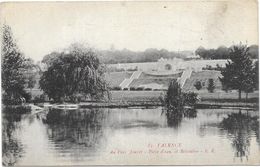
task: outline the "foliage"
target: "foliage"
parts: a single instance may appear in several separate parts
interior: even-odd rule
[[[31,89],[34,88],[35,84],[36,84],[36,80],[35,80],[34,76],[30,76],[28,79],[27,85],[28,83],[27,87]]]
[[[202,85],[200,81],[196,81],[194,85],[194,87],[198,90],[200,90],[202,87]]]
[[[151,88],[146,88],[143,90],[147,91],[151,91],[153,89]]]
[[[139,87],[135,89],[138,91],[143,91],[144,89],[144,87]]]
[[[203,67],[202,70],[208,70],[221,71],[223,67],[218,64],[216,64],[216,67],[213,67],[209,65],[206,65],[206,67]]]
[[[59,57],[60,53],[56,52],[53,52],[44,56],[41,62],[47,65],[47,67],[51,66],[55,59]]]
[[[209,79],[208,80],[208,84],[207,88],[210,93],[213,93],[215,88],[214,80],[211,78]]]
[[[40,82],[40,88],[51,98],[55,101],[63,101],[74,97],[75,94],[81,94],[96,99],[103,98],[106,93],[108,94],[107,84],[104,79],[104,71],[95,51],[88,47],[81,46],[77,44],[73,44],[66,52],[61,52],[53,61],[48,68],[41,77]]]
[[[40,94],[42,95],[35,96],[33,100],[34,103],[41,103],[45,102],[45,95],[44,94]]]
[[[259,63],[257,60],[254,64],[253,70],[253,74],[254,78],[253,76],[254,82],[254,87],[257,91],[259,88]]]
[[[255,79],[253,79],[257,76],[254,76],[253,67],[252,61],[249,56],[248,53],[249,48],[245,45],[240,44],[233,47],[230,51],[230,59],[226,65],[226,68],[222,69],[221,73],[223,77],[219,79],[222,83],[224,89],[227,90],[233,89],[238,90],[239,94],[239,99],[241,99],[241,92],[243,91],[247,93],[253,91],[255,83],[254,84]]]
[[[195,54],[200,56],[201,58],[206,59],[229,59],[230,57],[229,53],[230,51],[234,46],[232,46],[228,48],[225,46],[220,46],[216,49],[205,49],[204,47],[200,46],[195,52]],[[252,45],[247,49],[249,49],[248,51],[249,57],[253,59],[257,59],[258,57],[258,45]]]
[[[188,93],[183,92],[182,94],[185,107],[186,106],[190,106],[194,107],[195,105],[198,101],[198,95],[196,93],[192,92],[186,92]]]
[[[228,48],[224,46],[221,46],[216,49],[208,49],[208,50],[202,47],[199,47],[195,52],[197,56],[198,54],[201,58],[206,59],[228,59],[229,57],[229,55]]]
[[[111,89],[113,90],[120,90],[122,89],[118,86],[116,86]]]
[[[148,62],[156,62],[158,59],[163,58],[169,59],[174,58],[186,58],[186,57],[191,55],[192,53],[192,51],[178,51],[180,52],[174,51],[169,51],[165,49],[158,50],[158,49],[153,48],[149,48],[144,51],[133,51],[125,49],[121,50],[103,50],[99,52],[101,53],[99,57],[102,63],[110,64],[123,63],[129,63]],[[133,69],[133,71],[137,70],[138,69]]]
[[[134,87],[130,87],[130,89],[131,91],[135,91],[137,89]]]
[[[192,92],[184,93],[181,90],[180,86],[176,81],[172,81],[169,85],[167,92],[164,98],[162,99],[161,99],[164,106],[164,111],[166,111],[166,116],[169,124],[170,123],[171,124],[175,122],[178,122],[184,117],[190,116],[195,114],[196,112],[195,108],[194,110],[195,105],[197,102],[198,101],[197,94]],[[188,109],[184,108],[186,107],[190,108]]]
[[[26,60],[22,54],[19,50],[14,39],[13,40],[13,35],[11,29],[8,25],[4,25],[3,28],[2,50],[1,52],[2,60],[2,88],[4,92],[4,103],[10,103],[15,104],[17,100],[18,99],[24,97],[29,97],[28,93],[26,93],[24,89],[25,81],[25,76],[23,75],[23,71],[25,71],[26,67],[25,59]]]

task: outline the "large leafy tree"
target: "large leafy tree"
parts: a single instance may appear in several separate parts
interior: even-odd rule
[[[56,101],[62,101],[68,99],[72,99],[79,94],[89,96],[92,98],[98,98],[102,97],[106,94],[107,90],[106,84],[103,75],[104,71],[95,51],[90,48],[78,45],[72,45],[68,50],[61,53],[54,59],[49,64],[47,71],[43,72],[39,83],[41,88],[48,96]]]
[[[226,68],[222,69],[221,73],[223,77],[219,79],[221,80],[223,87],[226,91],[231,89],[238,90],[239,94],[238,98],[241,100],[241,92],[243,91],[247,93],[253,91],[254,87],[255,76],[253,72],[253,65],[252,61],[249,56],[248,52],[249,48],[245,45],[240,44],[232,47],[230,51],[230,56],[229,54],[230,59],[226,65]]]
[[[25,65],[26,60],[21,52],[20,52],[18,47],[14,39],[13,40],[13,35],[10,26],[6,25],[3,26],[2,47],[1,53],[2,63],[2,83],[3,95],[4,102],[13,103],[18,99],[22,97],[27,98],[28,98],[28,94],[25,92],[24,87],[25,81],[25,77],[23,74],[24,69],[26,68],[26,63]]]

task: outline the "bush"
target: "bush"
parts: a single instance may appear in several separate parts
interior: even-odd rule
[[[162,89],[152,89],[155,91],[162,91]]]
[[[140,91],[144,90],[144,87],[139,87],[135,90]]]
[[[194,107],[195,105],[198,101],[198,95],[196,93],[192,92],[187,92],[189,93],[183,93],[183,96],[182,94],[184,103],[185,106]]]
[[[35,96],[34,100],[32,101],[35,103],[41,103],[45,102],[45,96],[46,95],[43,94]]]
[[[135,91],[137,89],[134,87],[130,87],[130,91]]]
[[[185,117],[192,117],[196,116],[196,112],[195,108],[194,108],[197,101],[198,101],[197,94],[192,92],[187,93],[183,93],[181,90],[180,86],[176,81],[172,81],[169,86],[166,94],[164,98],[161,99],[164,106],[164,110],[162,111],[166,111],[166,115],[168,124],[171,125],[178,125],[184,116]],[[186,107],[190,109],[188,111],[186,108]]]
[[[15,98],[12,98],[8,95],[7,94],[3,94],[2,98],[2,102],[7,105],[20,105],[26,102],[29,102],[31,98],[31,94],[26,92],[24,92],[23,91],[22,96],[19,96]]]
[[[198,90],[200,90],[202,87],[202,85],[200,81],[196,81],[196,84],[195,82],[194,87]]]
[[[121,90],[121,87],[117,86],[115,86],[111,89],[114,90]]]
[[[124,88],[123,90],[128,90],[128,88]]]
[[[207,88],[209,93],[213,93],[215,89],[214,79],[213,81],[213,79],[209,79],[208,82],[208,87]]]
[[[143,90],[150,91],[153,89],[151,88],[146,88]]]

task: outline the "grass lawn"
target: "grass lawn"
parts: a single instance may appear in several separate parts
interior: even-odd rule
[[[166,91],[111,91],[111,97],[113,101],[142,101],[159,100],[159,97],[166,93],[164,92]],[[212,93],[204,92],[197,92],[202,101],[209,101],[228,102],[237,102],[238,97],[238,93],[236,92],[228,92],[230,93],[222,92],[216,92]],[[258,92],[253,92],[255,93],[250,93],[248,94],[248,98],[252,101],[252,99],[254,99],[253,102],[258,102],[258,98],[259,94]],[[242,101],[246,100],[245,99],[245,93],[242,93]]]
[[[111,97],[113,101],[152,101],[150,100],[158,101],[160,96],[161,95],[165,92],[159,91],[111,91]]]

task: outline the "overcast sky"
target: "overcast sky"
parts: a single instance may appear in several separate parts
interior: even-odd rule
[[[83,42],[99,49],[109,49],[113,43],[115,49],[121,49],[126,48],[130,50],[140,51],[149,48],[155,48],[159,49],[164,48],[170,50],[194,50],[201,46],[208,48],[215,48],[221,45],[229,46],[235,43],[241,42],[250,44],[258,44],[257,9],[257,4],[255,0],[238,1],[227,1],[212,1],[204,2],[200,1],[156,2],[111,2],[49,3],[17,3],[1,4],[1,22],[10,25],[21,51],[27,56],[36,60],[41,60],[43,56],[53,51],[66,47],[70,44],[76,42]]]

